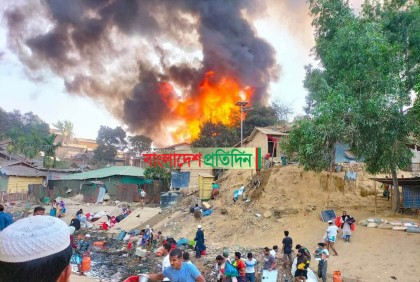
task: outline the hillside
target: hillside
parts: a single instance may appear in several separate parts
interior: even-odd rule
[[[189,207],[200,201],[194,196],[185,198],[180,204],[166,211],[149,221],[155,230],[160,230],[177,238],[183,237],[194,238],[197,224],[202,225],[206,235],[206,243],[209,248],[220,249],[228,248],[232,251],[242,248],[262,248],[266,246],[281,245],[284,230],[289,230],[295,244],[299,243],[312,250],[322,238],[327,227],[321,220],[320,211],[326,209],[334,209],[339,216],[344,209],[358,220],[374,217],[374,184],[369,178],[369,174],[359,171],[357,183],[344,181],[344,173],[333,173],[331,183],[328,187],[328,173],[305,172],[299,167],[291,165],[289,166],[260,171],[261,186],[244,193],[252,200],[247,203],[241,198],[235,203],[233,199],[233,191],[242,185],[246,185],[252,178],[250,171],[230,171],[219,181],[221,188],[219,199],[208,201],[214,210],[212,216],[204,217],[199,224],[189,212]],[[396,276],[401,281],[417,281],[410,275],[420,275],[419,270],[409,264],[400,265],[398,269],[391,272],[391,268],[408,254],[413,258],[420,257],[420,251],[412,246],[420,243],[420,236],[402,232],[369,228],[357,226],[351,243],[345,243],[340,239],[336,244],[339,257],[332,257],[328,272],[338,269],[355,281],[380,281],[371,277],[372,271],[377,272],[378,276],[388,281],[390,276]],[[391,203],[378,196],[378,213],[376,217],[384,218],[393,216],[389,209]],[[390,242],[399,241],[398,246]]]

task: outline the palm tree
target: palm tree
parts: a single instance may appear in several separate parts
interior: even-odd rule
[[[44,153],[43,164],[43,166],[48,168],[53,167],[55,166],[56,160],[56,149],[62,146],[61,142],[54,144],[57,135],[53,133],[43,138],[43,142],[41,148]],[[51,157],[53,160],[52,167],[51,165]]]
[[[63,143],[69,143],[72,139],[74,135],[74,127],[72,122],[66,120],[62,121],[59,121],[56,123],[52,125],[57,128],[62,136]]]

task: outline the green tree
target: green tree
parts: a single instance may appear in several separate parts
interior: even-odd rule
[[[55,141],[57,137],[57,135],[52,133],[42,139],[41,149],[44,153],[43,162],[43,166],[47,168],[55,167],[56,163],[56,152],[57,148],[61,147],[61,142],[59,143],[55,143]]]
[[[168,187],[169,187],[171,179],[171,173],[169,168],[165,166],[166,167],[155,166],[157,167],[147,167],[145,170],[144,175],[145,179],[152,180],[158,180],[163,181],[164,184]]]
[[[409,136],[416,131],[416,125],[403,109],[411,104],[410,92],[415,90],[416,80],[411,78],[418,77],[419,48],[418,33],[418,5],[407,1],[385,1],[384,4],[365,2],[361,16],[356,16],[350,8],[347,1],[323,0],[309,0],[310,12],[314,19],[316,45],[314,49],[322,67],[318,69],[307,66],[304,84],[308,91],[306,112],[309,119],[300,121],[290,136],[288,151],[296,150],[299,159],[307,169],[318,170],[327,163],[331,142],[340,140],[349,143],[356,155],[365,159],[368,171],[372,173],[391,172],[395,187],[398,187],[396,174],[397,168],[405,167],[410,161],[411,154],[407,146]],[[399,197],[397,188],[394,208],[399,210]]]
[[[133,136],[129,136],[128,138],[130,145],[130,151],[139,157],[142,152],[147,150],[150,149],[152,142],[153,142],[152,139],[146,136],[140,135],[137,135]]]
[[[238,132],[236,127],[229,127],[221,123],[214,123],[208,122],[203,124],[200,128],[200,136],[195,140],[193,140],[192,145],[194,147],[227,147],[232,146],[238,142],[240,138],[238,138]]]
[[[63,120],[65,121],[59,121],[52,125],[58,129],[62,137],[63,143],[66,143],[64,144],[71,142],[74,136],[74,127],[72,122],[67,120]]]
[[[244,138],[251,134],[255,127],[265,127],[275,125],[286,121],[288,117],[292,112],[290,108],[284,105],[279,102],[275,102],[268,106],[263,106],[259,104],[253,105],[250,110],[246,111],[246,117],[243,122],[243,134]],[[237,126],[240,128],[240,122]],[[240,136],[238,141],[240,141]]]
[[[98,135],[96,140],[98,144],[97,148],[94,152],[94,156],[97,161],[102,161],[113,162],[114,159],[118,152],[119,149],[121,151],[127,148],[127,141],[125,140],[126,136],[126,132],[120,127],[116,127],[115,129],[105,126],[101,126],[98,132]]]

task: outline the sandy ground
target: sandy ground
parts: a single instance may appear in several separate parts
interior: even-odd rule
[[[238,172],[234,173],[221,183],[221,195],[219,199],[210,202],[215,210],[213,215],[203,218],[201,222],[196,222],[186,206],[183,211],[172,214],[171,218],[162,218],[155,224],[166,234],[171,234],[176,238],[185,237],[193,239],[197,228],[197,224],[201,224],[206,235],[206,245],[211,248],[269,247],[281,244],[284,230],[289,230],[294,242],[313,250],[324,234],[328,224],[321,222],[320,211],[326,209],[334,209],[339,216],[344,209],[358,221],[369,218],[402,219],[400,215],[393,216],[388,209],[389,203],[378,197],[378,215],[374,213],[374,195],[361,197],[361,189],[373,191],[373,182],[368,179],[369,175],[360,175],[357,186],[353,183],[345,183],[339,174],[334,178],[332,187],[327,188],[326,176],[303,171],[299,168],[290,166],[279,170],[273,170],[263,181],[262,190],[248,205],[241,200],[236,203],[232,201],[233,190],[238,188],[249,179],[250,174]],[[339,239],[336,245],[339,256],[331,256],[328,268],[328,272],[331,276],[334,270],[339,270],[347,281],[395,281],[391,276],[396,277],[398,281],[416,282],[420,281],[420,234],[364,227],[357,225],[350,244]],[[405,219],[418,223],[417,218],[412,216]],[[318,264],[313,262],[312,269],[316,270]],[[223,216],[222,209],[228,213]],[[257,213],[263,216],[257,218]],[[280,215],[276,216],[277,211]]]
[[[256,190],[250,190],[246,195],[252,199],[249,204],[240,199],[236,204],[232,200],[233,190],[249,182],[251,173],[234,171],[221,182],[221,193],[219,198],[208,202],[214,207],[214,214],[197,222],[189,212],[189,206],[197,201],[193,196],[186,199],[169,214],[159,214],[159,209],[147,208],[138,211],[134,206],[133,213],[123,221],[124,229],[136,228],[140,225],[150,224],[156,230],[162,230],[164,235],[171,235],[177,239],[181,237],[194,238],[198,223],[202,225],[206,236],[206,245],[210,248],[228,248],[232,250],[243,247],[262,248],[266,246],[281,245],[284,230],[289,230],[295,244],[299,243],[311,250],[315,249],[316,245],[322,238],[328,225],[320,220],[320,211],[326,209],[334,209],[339,216],[344,209],[358,221],[369,218],[377,218],[397,220],[403,219],[402,215],[395,215],[389,211],[389,203],[379,197],[377,215],[374,212],[374,185],[367,174],[359,172],[357,182],[348,183],[343,180],[343,174],[334,174],[329,186],[327,174],[317,174],[310,172],[304,172],[298,167],[289,166],[261,173],[262,186]],[[420,282],[420,234],[364,227],[357,225],[350,244],[338,239],[336,246],[339,255],[330,257],[328,269],[330,276],[335,269],[341,271],[345,282],[396,281],[413,282]],[[68,212],[64,220],[70,223],[71,217],[80,207],[86,212],[107,211],[111,214],[118,214],[120,209],[115,206],[80,205],[69,200],[67,206]],[[72,275],[71,281],[96,281],[88,278]],[[418,217],[406,215],[405,219],[418,223]],[[361,190],[370,192],[362,197]],[[316,270],[317,263],[313,262],[312,269]]]

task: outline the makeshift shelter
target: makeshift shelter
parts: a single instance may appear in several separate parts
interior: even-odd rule
[[[0,168],[0,192],[9,193],[9,194],[16,193],[28,193],[28,185],[35,184],[43,184],[46,178],[47,173],[39,170],[33,166],[28,164],[24,162],[13,162],[8,164],[2,165]]]
[[[59,180],[50,181],[54,189],[61,188],[66,188],[64,189],[80,192],[90,200],[87,202],[96,202],[100,187],[94,182],[99,181],[104,184],[111,199],[116,201],[117,197],[117,190],[119,186],[123,186],[129,184],[133,184],[131,189],[137,191],[134,187],[146,184],[146,180],[144,178],[144,169],[138,167],[126,166],[114,166],[95,170],[64,176]],[[84,188],[83,187],[91,185],[90,189]]]
[[[201,200],[207,200],[211,199],[212,193],[212,183],[214,179],[214,176],[210,174],[203,173],[199,173],[198,175],[199,191],[199,196]]]
[[[411,208],[416,210],[420,209],[420,177],[414,177],[410,178],[398,178],[398,185],[402,187],[402,208],[407,209]],[[393,178],[371,178],[372,180],[377,181],[381,183],[389,185],[393,185]]]

